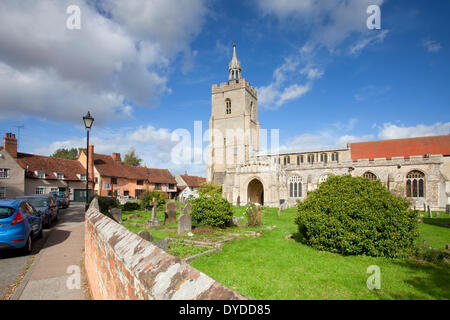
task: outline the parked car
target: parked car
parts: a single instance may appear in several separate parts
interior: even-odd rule
[[[37,211],[41,213],[43,221],[43,225],[47,228],[50,227],[53,222],[57,220],[59,211],[58,207],[52,196],[48,194],[42,195],[34,195],[17,197],[16,199],[25,200],[31,204]]]
[[[61,191],[57,193],[57,201],[60,201],[62,204],[62,208],[64,209],[69,207],[70,203],[69,197],[67,193],[65,192],[61,192]]]
[[[57,198],[58,191],[53,191],[48,194],[51,196],[52,196],[53,200],[58,206],[59,209],[58,199]]]
[[[32,241],[37,238],[42,236],[42,215],[29,202],[22,200],[0,200],[0,250],[13,249],[22,249],[27,254],[31,253],[32,249]]]

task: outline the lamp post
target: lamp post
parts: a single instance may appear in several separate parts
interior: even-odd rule
[[[89,133],[91,128],[94,121],[94,118],[91,116],[89,110],[88,112],[83,118],[84,123],[87,134],[87,138],[86,159],[86,198],[85,211],[87,211],[89,204],[89,196],[88,198],[89,192]]]

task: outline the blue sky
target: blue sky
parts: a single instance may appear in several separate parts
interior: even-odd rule
[[[174,164],[171,154],[175,142],[171,140],[172,131],[181,128],[193,132],[194,121],[203,121],[203,130],[207,129],[211,107],[211,84],[226,82],[232,51],[232,41],[236,40],[238,57],[242,65],[242,74],[259,92],[259,120],[262,128],[279,130],[282,150],[299,150],[323,146],[344,145],[348,142],[441,134],[450,133],[450,35],[450,1],[315,0],[279,1],[258,0],[244,1],[137,1],[133,3],[113,0],[91,1],[6,1],[0,3],[0,132],[17,132],[16,126],[23,125],[20,135],[19,151],[49,155],[59,147],[84,147],[85,135],[81,118],[89,109],[96,119],[91,136],[98,153],[125,152],[134,147],[148,167],[169,167],[173,174],[187,171],[205,176],[205,164]],[[65,26],[67,17],[66,8],[70,3],[81,7],[81,30],[68,30]],[[366,8],[371,4],[379,4],[381,9],[381,30],[368,30]]]

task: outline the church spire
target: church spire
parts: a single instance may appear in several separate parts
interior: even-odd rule
[[[237,60],[236,49],[236,43],[237,42],[233,41],[233,56],[231,61],[229,64],[229,81],[232,80],[237,80],[241,79],[241,65],[238,59]]]

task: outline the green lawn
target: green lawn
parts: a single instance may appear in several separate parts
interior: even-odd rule
[[[391,259],[356,256],[345,257],[341,255],[318,251],[293,240],[285,240],[285,236],[297,232],[293,219],[296,209],[287,209],[278,218],[277,209],[265,209],[264,226],[274,225],[278,227],[271,231],[265,229],[263,236],[256,238],[245,238],[224,244],[222,252],[201,257],[192,262],[191,265],[227,286],[251,299],[450,299],[450,267],[446,264],[435,265],[428,263],[420,263],[410,259]],[[424,219],[424,224],[420,226],[421,238],[434,246],[442,249],[450,240],[449,228],[445,225],[450,217],[444,215],[441,219]],[[366,282],[369,275],[365,272],[370,265],[378,265],[381,271],[381,290],[371,290],[367,289]],[[244,208],[238,208],[235,215],[242,215]]]

